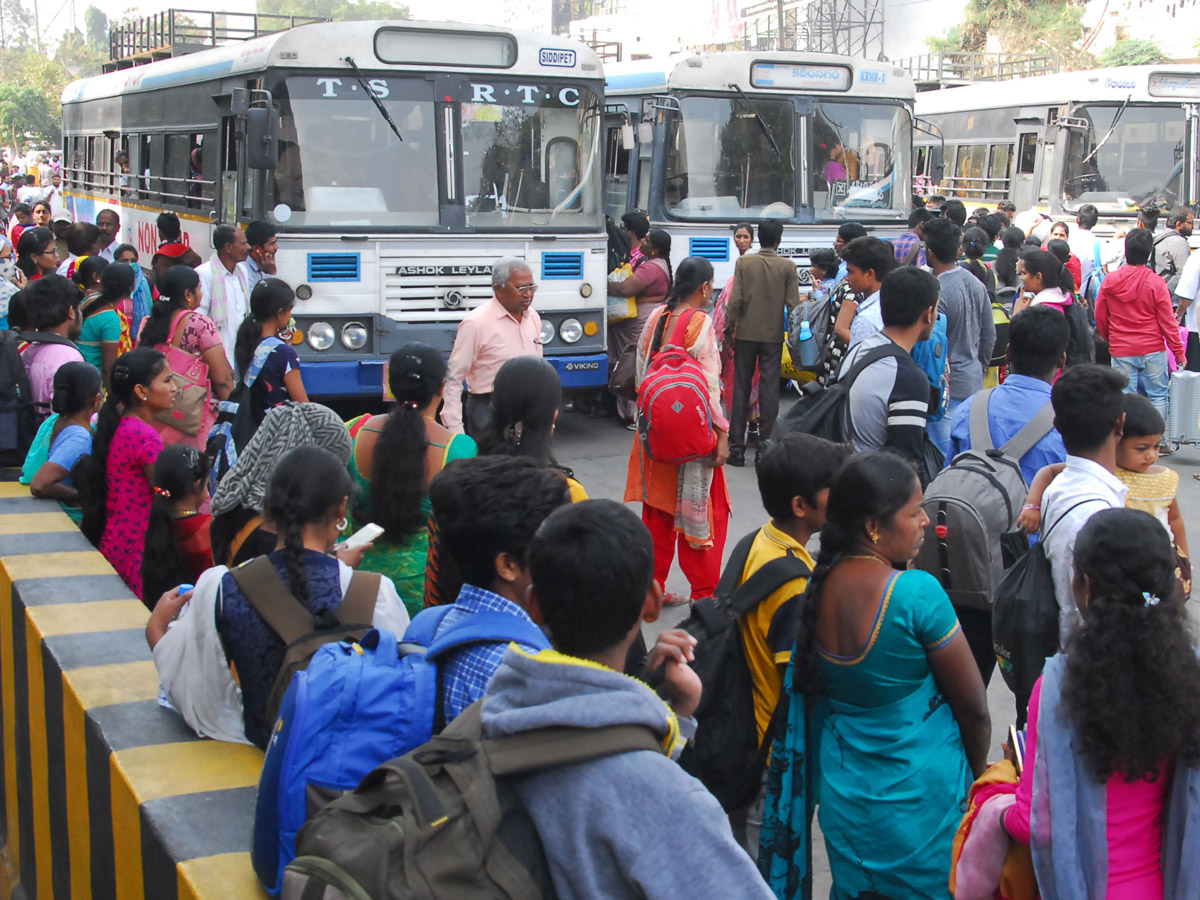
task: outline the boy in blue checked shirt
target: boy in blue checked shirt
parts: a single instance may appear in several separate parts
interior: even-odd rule
[[[532,537],[547,515],[570,501],[567,480],[560,471],[539,465],[531,459],[495,456],[460,460],[450,464],[431,482],[430,497],[440,545],[454,561],[464,582],[458,598],[439,624],[435,636],[466,623],[474,615],[485,613],[507,614],[534,626],[527,611],[529,578],[526,556]],[[508,641],[482,642],[454,649],[441,658],[442,722],[450,722],[481,696],[502,660]],[[518,642],[527,652],[537,652],[538,647]]]

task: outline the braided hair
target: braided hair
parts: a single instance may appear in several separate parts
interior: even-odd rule
[[[304,605],[308,606],[309,592],[305,564],[304,530],[306,526],[328,522],[338,515],[339,506],[349,498],[352,485],[346,465],[329,451],[314,445],[301,445],[281,457],[271,476],[264,503],[264,517],[284,540],[285,568],[292,594]]]
[[[422,501],[425,491],[426,430],[421,413],[441,391],[448,369],[440,353],[427,343],[411,342],[398,348],[389,359],[388,384],[396,402],[381,430],[374,448],[369,496],[372,521],[384,528],[389,539],[394,541],[415,533],[425,525],[426,517],[422,511]]]
[[[554,366],[539,357],[525,356],[509,359],[499,370],[494,381],[489,420],[479,440],[480,455],[524,456],[532,458],[541,465],[555,465],[552,451],[551,438],[561,395],[561,382]]]
[[[162,594],[181,584],[193,581],[194,574],[174,537],[175,507],[177,502],[192,493],[197,485],[208,479],[209,459],[193,447],[183,444],[170,444],[163,448],[153,466],[153,498],[146,530],[142,563],[143,599],[152,608]]]
[[[166,343],[170,336],[170,328],[176,312],[186,309],[187,300],[186,293],[198,289],[200,282],[199,275],[195,270],[187,266],[171,266],[159,280],[159,298],[153,302],[150,314],[142,328],[139,343],[144,346],[153,346]]]
[[[822,685],[815,647],[816,629],[825,581],[832,570],[866,540],[866,522],[874,518],[886,529],[899,511],[908,504],[919,485],[916,469],[906,459],[886,451],[867,451],[852,456],[840,469],[830,489],[826,509],[826,519],[820,533],[820,550],[804,595],[800,623],[794,652],[795,666],[793,691],[811,697],[819,693]]]
[[[1130,783],[1158,778],[1164,762],[1177,762],[1192,768],[1200,762],[1200,710],[1194,701],[1200,690],[1200,665],[1190,624],[1177,586],[1175,549],[1161,524],[1145,512],[1119,508],[1095,513],[1079,533],[1075,547],[1075,578],[1086,585],[1088,597],[1082,611],[1082,623],[1068,639],[1061,698],[1064,711],[1077,736],[1079,752],[1097,780],[1101,782],[1118,772]]]
[[[91,452],[77,464],[75,478],[79,492],[82,511],[81,531],[94,545],[98,546],[107,524],[108,458],[111,443],[122,417],[135,403],[137,386],[147,387],[161,374],[167,360],[163,354],[150,348],[139,347],[118,357],[113,364],[108,395],[98,414]]]

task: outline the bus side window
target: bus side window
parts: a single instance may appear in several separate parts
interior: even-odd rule
[[[1050,198],[1053,175],[1055,144],[1049,141],[1044,141],[1039,185],[1037,193],[1039,200],[1046,201]]]
[[[1037,143],[1037,135],[1033,133],[1025,133],[1020,135],[1020,142],[1018,152],[1018,174],[1032,175],[1035,171]]]
[[[165,159],[161,183],[162,201],[164,206],[182,207],[186,204],[191,152],[191,140],[188,134],[170,134],[165,136]]]
[[[999,200],[1008,198],[1010,187],[1012,146],[1008,144],[999,144],[991,146],[988,173],[987,193],[986,200]]]
[[[578,183],[578,144],[573,138],[560,136],[551,139],[546,146],[545,157],[545,173],[544,178],[549,190],[549,207],[554,208],[568,200]],[[578,192],[566,208],[578,209],[580,205],[580,197]]]
[[[627,203],[630,164],[633,151],[624,149],[622,134],[622,121],[607,127],[606,161],[605,210],[607,214],[617,219],[624,213]]]
[[[86,191],[94,192],[100,189],[100,182],[98,170],[99,162],[97,147],[99,138],[95,136],[86,137],[86,150],[84,172],[85,172],[84,187]]]
[[[136,170],[139,176],[138,182],[139,186],[139,197],[144,200],[148,199],[151,191],[151,136],[144,135],[139,138],[139,151]]]

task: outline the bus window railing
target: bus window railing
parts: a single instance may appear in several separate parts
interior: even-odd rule
[[[945,51],[897,60],[895,64],[909,71],[918,84],[934,84],[1008,80],[1056,73],[1062,70],[1061,58],[1056,54],[990,53],[959,51]]]
[[[289,29],[303,24],[328,21],[327,17],[297,16],[270,14],[218,12],[181,9],[169,9],[163,12],[139,18],[113,27],[110,31],[110,68],[120,67],[116,63],[144,56],[170,56],[227,43],[248,40]]]
[[[983,176],[957,176],[950,175],[944,176],[939,187],[943,193],[994,200],[1007,199],[1011,183],[1011,178],[1006,176],[987,177]]]
[[[182,206],[201,202],[212,202],[215,198],[216,181],[189,177],[152,175],[81,169],[69,169],[66,174],[67,186],[91,193],[131,197],[136,195],[145,200],[151,195],[166,202],[173,201]],[[126,179],[126,184],[120,184],[122,178]]]

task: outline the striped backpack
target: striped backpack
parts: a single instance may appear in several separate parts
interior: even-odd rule
[[[707,457],[713,453],[717,442],[709,400],[708,381],[700,364],[686,349],[686,332],[691,319],[700,310],[692,309],[680,316],[671,332],[669,342],[665,336],[671,313],[664,313],[651,346],[651,360],[638,390],[637,413],[638,434],[647,455],[656,462],[680,464]]]

